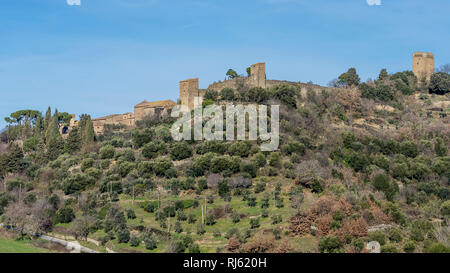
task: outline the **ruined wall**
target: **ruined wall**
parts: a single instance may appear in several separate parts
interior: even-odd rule
[[[429,52],[428,53],[422,52],[415,52],[413,56],[413,72],[416,76],[418,78],[419,82],[425,79],[427,83],[428,82],[430,81],[430,77],[434,72],[434,57],[433,53]]]
[[[189,107],[189,109],[193,109],[194,107],[194,97],[199,96],[199,81],[198,77],[193,79],[188,79],[180,82],[179,88],[181,104]]]

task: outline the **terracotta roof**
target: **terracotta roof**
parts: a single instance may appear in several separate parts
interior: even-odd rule
[[[176,103],[171,100],[157,101],[152,102],[148,102],[144,100],[144,101],[136,105],[135,104],[135,108],[142,107],[168,107],[177,105]]]

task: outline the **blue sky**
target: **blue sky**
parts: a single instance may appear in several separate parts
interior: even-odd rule
[[[307,82],[311,81],[324,85],[350,67],[355,66],[363,80],[376,77],[382,67],[394,72],[412,69],[411,55],[415,51],[429,51],[434,52],[437,66],[450,62],[450,19],[448,15],[450,4],[449,0],[382,0],[380,5],[369,5],[366,0],[179,0],[81,0],[81,5],[68,5],[66,0],[0,0],[0,127],[6,125],[2,118],[19,109],[34,109],[45,111],[48,105],[59,110],[77,114],[87,113],[95,117],[107,114],[133,112],[133,106],[143,100],[178,99],[178,81],[192,77],[199,77],[201,89],[216,80],[224,80],[226,69],[233,68],[243,75],[250,64],[266,61],[267,78]]]

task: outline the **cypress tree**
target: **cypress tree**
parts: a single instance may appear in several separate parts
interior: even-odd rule
[[[81,140],[78,127],[74,127],[69,134],[69,135],[66,140],[65,145],[65,152],[73,154],[71,153],[73,153],[81,149]]]

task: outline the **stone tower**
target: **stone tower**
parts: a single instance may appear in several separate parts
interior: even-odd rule
[[[430,81],[430,77],[434,72],[434,57],[433,53],[429,52],[428,53],[422,52],[415,52],[413,56],[413,72],[420,82],[424,79],[428,82]]]
[[[266,86],[266,78],[265,67],[265,63],[258,63],[250,66],[250,73],[249,84],[254,87],[260,87],[265,88]]]
[[[189,79],[182,81],[180,81],[179,92],[180,92],[179,97],[180,95],[181,104],[184,105],[188,106],[189,109],[194,109],[194,97],[200,96],[199,95],[199,81],[198,77],[193,79]]]

